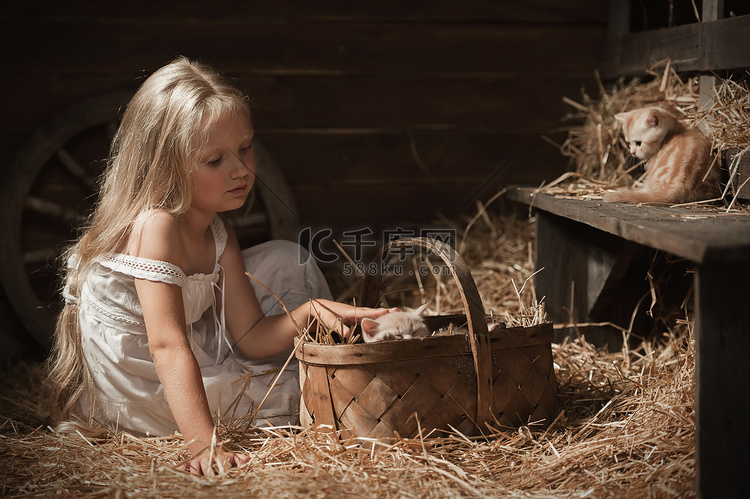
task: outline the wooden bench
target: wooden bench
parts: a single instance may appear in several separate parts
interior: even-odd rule
[[[746,489],[750,465],[750,327],[750,214],[719,214],[679,207],[664,207],[610,204],[588,199],[560,198],[547,194],[535,194],[534,189],[517,189],[510,193],[510,198],[530,206],[537,220],[536,268],[546,268],[536,276],[537,296],[544,296],[551,320],[566,323],[570,318],[564,308],[572,307],[575,321],[586,322],[608,292],[621,285],[633,256],[639,247],[653,248],[687,260],[695,265],[693,297],[695,310],[697,449],[696,463],[699,488],[703,496],[732,497],[733,492]],[[571,298],[571,283],[576,284]],[[596,319],[609,320],[600,314]]]
[[[537,295],[545,297],[550,318],[556,322],[617,321],[618,308],[626,309],[638,295],[630,291],[635,279],[643,282],[645,269],[634,273],[634,263],[646,252],[662,251],[673,259],[684,259],[688,283],[693,285],[692,300],[696,346],[696,490],[701,497],[739,497],[750,488],[750,354],[750,215],[711,213],[687,207],[666,207],[608,204],[592,199],[559,198],[548,194],[534,194],[534,189],[518,189],[510,194],[513,199],[529,206],[537,219],[536,266],[547,268],[536,276]],[[610,0],[609,30],[600,70],[604,84],[620,77],[643,76],[648,68],[669,57],[674,71],[700,75],[701,106],[710,105],[717,74],[742,76],[750,65],[750,10],[746,4],[713,0],[699,2],[701,22],[687,20],[671,23],[660,26],[637,26],[642,10],[656,6],[624,0]],[[596,341],[617,348],[618,337],[595,331]],[[746,160],[738,172],[743,181],[750,173]],[[617,303],[630,294],[631,303]]]

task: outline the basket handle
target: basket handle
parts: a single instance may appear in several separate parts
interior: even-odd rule
[[[397,239],[383,246],[373,258],[371,268],[376,268],[378,272],[366,272],[361,301],[363,306],[376,307],[379,301],[382,278],[380,263],[390,248],[398,248],[418,246],[430,251],[440,257],[450,270],[459,290],[464,308],[466,312],[471,347],[477,379],[477,408],[476,423],[481,429],[484,423],[490,423],[493,412],[493,391],[492,360],[490,338],[483,305],[474,281],[468,267],[458,253],[449,246],[441,241],[431,238],[419,237],[411,238]]]

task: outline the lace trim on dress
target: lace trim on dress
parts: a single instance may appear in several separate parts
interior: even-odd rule
[[[170,284],[176,284],[181,286],[186,277],[185,273],[177,266],[168,262],[139,257],[132,256],[124,254],[111,254],[101,258],[100,263],[114,271],[116,271],[130,275],[134,277]]]
[[[214,236],[215,245],[216,249],[216,262],[217,264],[226,246],[227,238],[227,234],[226,229],[222,220],[217,214],[213,219],[210,225]]]
[[[100,258],[100,263],[112,270],[127,274],[139,278],[171,284],[177,284],[181,286],[187,277],[183,270],[171,263],[159,260],[145,258],[119,253],[114,253]],[[219,260],[226,246],[227,233],[221,218],[217,214],[211,222],[210,226],[214,237],[215,247],[215,264],[218,265]],[[193,274],[190,278],[209,278],[212,274]]]

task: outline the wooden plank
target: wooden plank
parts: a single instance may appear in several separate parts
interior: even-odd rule
[[[407,132],[403,130],[358,130],[276,131],[268,133],[262,127],[257,134],[288,179],[299,208],[303,225],[318,227],[322,225],[338,232],[346,228],[367,226],[374,230],[383,225],[393,226],[406,223],[430,223],[440,214],[450,217],[475,212],[477,201],[485,201],[507,185],[536,183],[541,178],[555,178],[567,169],[566,159],[554,148],[545,143],[535,134],[506,134],[501,132],[452,130]]]
[[[534,194],[533,189],[517,189],[509,194],[512,198],[537,208],[596,228],[634,242],[662,250],[699,263],[710,257],[718,257],[725,261],[743,261],[750,252],[750,214],[728,214],[702,211],[694,208],[632,205],[573,198],[559,198],[545,194]]]
[[[623,76],[645,75],[645,70],[663,59],[671,58],[673,68],[677,71],[685,71],[702,69],[701,64],[701,30],[698,24],[680,26],[624,35],[619,40],[609,41],[604,53],[608,56],[602,61],[601,68],[602,77],[606,79],[613,79]]]
[[[285,130],[265,128],[256,124],[256,136],[267,148],[292,185],[327,186],[362,186],[400,182],[420,182],[427,186],[431,183],[439,184],[449,182],[453,185],[482,184],[488,181],[497,181],[528,184],[543,178],[553,178],[567,170],[567,160],[553,147],[542,140],[538,132],[519,133],[502,130],[470,130],[459,128],[437,130],[384,128],[316,129]],[[325,168],[311,168],[311,165],[325,165]]]
[[[526,0],[522,2],[488,2],[484,0],[464,0],[460,2],[436,2],[432,0],[413,0],[409,2],[341,2],[337,0],[318,0],[314,2],[295,0],[276,0],[272,2],[250,2],[239,0],[202,3],[198,9],[195,4],[179,2],[167,2],[162,5],[143,0],[132,0],[126,3],[114,4],[91,1],[79,1],[64,5],[59,2],[48,0],[37,0],[33,2],[10,2],[3,6],[3,16],[61,17],[78,17],[97,18],[108,17],[142,19],[160,19],[169,18],[196,22],[229,16],[259,19],[266,21],[280,19],[334,19],[345,20],[367,18],[382,20],[472,21],[547,23],[566,23],[573,22],[586,23],[601,22],[606,16],[606,3],[599,0],[570,0],[563,2],[544,0]]]
[[[454,127],[465,127],[476,132],[488,128],[522,132],[547,133],[559,127],[560,119],[568,110],[560,98],[564,95],[580,95],[581,78],[547,78],[547,83],[556,87],[555,92],[540,97],[538,88],[515,76],[464,78],[460,76],[435,77],[416,73],[407,77],[363,77],[343,78],[335,76],[261,77],[237,73],[238,85],[252,97],[256,125],[261,128],[381,128],[402,129],[417,128],[439,130]],[[23,103],[33,106],[49,104],[48,113],[64,109],[64,104],[57,100],[56,85],[82,83],[75,75],[65,77],[54,77],[47,80],[34,78],[34,87],[46,92],[45,84],[49,84],[52,94],[38,102],[22,91],[18,102],[4,102],[0,107],[2,113],[21,112]],[[81,99],[119,87],[134,90],[139,81],[135,75],[123,77],[117,85],[108,80],[103,87],[88,87]],[[29,82],[17,82],[28,87]]]
[[[346,230],[371,229],[376,235],[376,240],[382,243],[381,230],[402,228],[406,230],[417,229],[423,225],[430,225],[439,217],[471,216],[477,212],[477,201],[486,201],[501,189],[502,185],[421,185],[394,181],[390,183],[354,186],[320,185],[312,187],[304,186],[293,187],[294,196],[301,210],[300,219],[303,226],[315,229],[331,229],[333,237],[338,237]]]
[[[697,273],[695,302],[696,306],[696,414],[697,436],[696,447],[697,489],[702,498],[736,497],[739,492],[750,487],[750,458],[747,450],[750,446],[750,397],[746,396],[750,380],[747,358],[750,347],[750,309],[747,305],[746,283],[750,281],[750,257],[743,262],[712,262],[700,266]]]
[[[703,39],[702,47],[705,53],[702,63],[696,70],[704,70],[719,71],[727,69],[744,68],[750,67],[750,14],[741,17],[729,18],[715,21],[711,23],[703,23],[703,31],[701,35]]]
[[[318,127],[403,127],[420,126],[436,128],[458,126],[478,130],[483,126],[508,130],[513,127],[522,132],[549,130],[557,125],[566,111],[560,95],[579,95],[581,81],[577,79],[548,78],[548,84],[555,85],[557,94],[540,99],[537,87],[529,85],[525,79],[512,76],[500,78],[492,77],[462,78],[449,76],[438,78],[417,73],[406,78],[377,76],[357,78],[343,78],[332,76],[287,78],[255,77],[239,74],[241,85],[258,104],[255,111],[256,126],[273,128]]]
[[[719,71],[750,67],[750,45],[747,40],[750,35],[750,15],[736,17],[624,35],[618,39],[609,40],[605,49],[606,56],[601,65],[601,74],[606,79],[613,79],[623,76],[634,76],[644,74],[646,69],[666,58],[671,58],[673,67],[677,72],[700,71]]]
[[[544,74],[565,74],[588,77],[597,63],[598,49],[605,39],[604,25],[561,24],[557,25],[473,23],[391,22],[360,20],[306,20],[284,19],[273,22],[254,18],[232,17],[201,20],[200,34],[196,36],[196,24],[181,19],[61,18],[31,18],[4,22],[1,38],[7,40],[23,39],[26,43],[17,45],[6,53],[4,60],[9,73],[20,71],[35,73],[108,73],[115,72],[135,74],[153,71],[178,54],[205,59],[226,72],[249,71],[257,75],[376,75],[425,73],[435,75],[458,73],[463,77],[479,75],[540,77]],[[140,54],[136,57],[112,57],[126,52]],[[565,44],[554,42],[565,39]]]

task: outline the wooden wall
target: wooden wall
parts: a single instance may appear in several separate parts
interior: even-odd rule
[[[351,2],[287,0],[272,1],[150,2],[135,0],[127,2],[5,2],[0,9],[0,35],[3,53],[0,80],[5,96],[0,102],[0,155],[7,165],[31,135],[53,115],[88,97],[118,90],[134,90],[145,76],[179,54],[205,60],[237,80],[254,100],[256,133],[289,180],[304,227],[393,226],[406,222],[429,222],[438,211],[449,217],[473,210],[476,200],[485,200],[507,183],[536,183],[554,178],[566,169],[566,160],[539,136],[553,133],[568,110],[560,99],[564,96],[579,97],[582,85],[591,86],[606,34],[607,2],[596,0],[438,1],[434,0]]]
[[[408,213],[415,219],[430,218],[438,208],[453,216],[485,183],[491,189],[509,182],[538,182],[565,169],[565,160],[539,137],[555,128],[567,110],[561,102],[562,95],[578,97],[581,85],[593,79],[606,29],[606,3],[599,0],[447,1],[312,2],[285,0],[281,1],[153,2],[6,2],[0,35],[8,52],[4,57],[2,115],[6,117],[0,126],[0,154],[7,159],[55,112],[96,93],[135,88],[142,77],[179,54],[202,58],[239,80],[254,100],[257,133],[286,174],[298,199],[303,222],[360,223],[375,218],[393,222]]]

